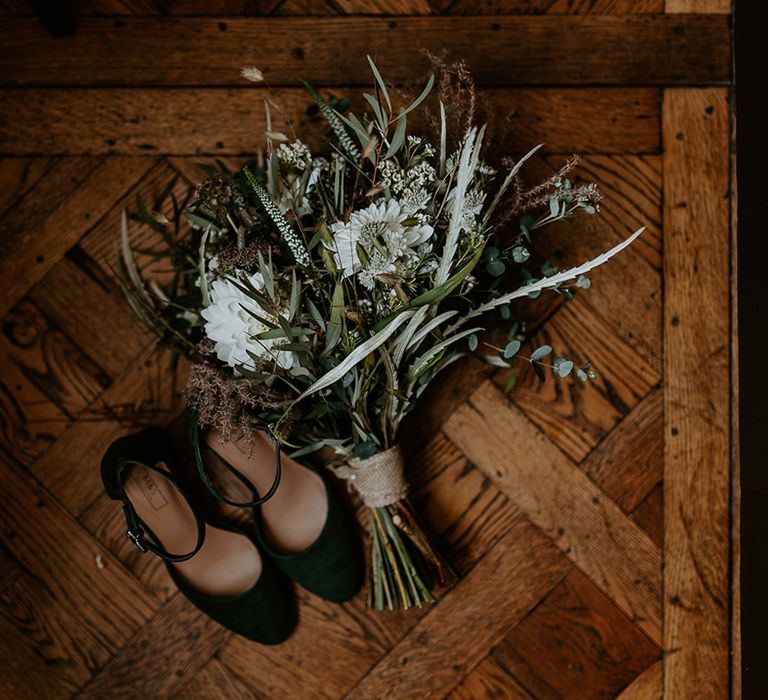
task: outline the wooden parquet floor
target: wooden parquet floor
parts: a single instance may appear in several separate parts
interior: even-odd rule
[[[735,591],[733,394],[731,285],[735,266],[732,228],[730,22],[728,0],[82,0],[74,36],[53,39],[21,0],[0,1],[0,532],[0,698],[403,698],[724,698],[738,694],[738,602]],[[174,176],[181,194],[197,179],[194,163],[218,157],[236,165],[257,151],[264,127],[260,88],[242,84],[237,69],[246,63],[262,67],[302,133],[318,126],[294,80],[303,75],[336,94],[368,81],[363,55],[373,52],[387,77],[405,81],[422,73],[421,47],[468,59],[484,97],[506,125],[497,148],[518,154],[543,141],[547,152],[532,165],[542,172],[575,150],[583,153],[582,175],[598,181],[606,196],[601,216],[540,239],[554,264],[575,263],[614,244],[642,224],[649,229],[635,246],[595,273],[592,288],[565,306],[542,297],[529,316],[537,339],[593,363],[600,373],[592,384],[538,380],[524,371],[509,397],[502,392],[507,376],[471,362],[453,367],[429,393],[404,436],[416,502],[460,579],[436,606],[416,612],[377,614],[365,610],[364,596],[338,607],[300,591],[300,624],[293,638],[277,648],[261,647],[230,634],[198,613],[174,588],[158,560],[139,554],[124,536],[122,514],[102,493],[97,467],[104,448],[143,416],[174,427],[180,408],[178,386],[118,291],[110,269],[120,212],[141,194],[149,203]]]

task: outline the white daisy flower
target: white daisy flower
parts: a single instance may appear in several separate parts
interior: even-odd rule
[[[331,225],[334,241],[329,247],[333,252],[337,267],[342,268],[345,278],[363,270],[366,274],[364,283],[368,288],[370,279],[378,274],[394,271],[396,260],[418,256],[417,249],[433,235],[433,228],[427,224],[406,225],[404,222],[409,219],[409,211],[393,199],[388,202],[382,201],[370,204],[367,208],[353,212],[347,223],[337,222]],[[364,250],[369,262],[364,268],[358,253],[358,244]]]
[[[251,311],[268,320],[273,321],[259,305],[234,284],[237,280],[227,276],[213,281],[209,291],[211,302],[200,314],[205,321],[205,331],[208,338],[214,342],[217,357],[231,367],[242,365],[248,366],[254,364],[249,352],[256,356],[275,361],[278,366],[284,369],[290,369],[293,364],[293,356],[291,352],[280,350],[274,346],[282,344],[283,339],[271,339],[259,340],[255,336],[269,330],[268,326],[247,312]],[[264,280],[259,272],[246,277],[252,286],[258,290],[264,289]]]

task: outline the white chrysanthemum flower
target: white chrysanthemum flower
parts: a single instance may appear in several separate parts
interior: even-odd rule
[[[347,223],[337,222],[331,225],[334,241],[329,248],[333,251],[336,264],[342,269],[345,278],[363,270],[365,274],[361,280],[366,287],[372,286],[371,280],[378,274],[395,271],[395,261],[404,258],[416,257],[418,248],[432,236],[433,230],[431,226],[420,222],[415,225],[406,225],[405,221],[409,219],[409,211],[401,206],[396,200],[382,201],[370,204],[367,208],[353,212]],[[369,261],[368,265],[363,266],[358,253],[358,244],[364,250]]]
[[[293,364],[293,356],[291,352],[280,350],[275,346],[282,343],[284,339],[258,339],[254,337],[271,329],[248,312],[252,311],[262,317],[271,320],[260,306],[233,283],[235,279],[228,277],[215,280],[209,289],[211,302],[200,314],[205,321],[205,331],[208,338],[214,342],[217,357],[231,367],[242,365],[248,366],[254,364],[249,352],[256,356],[274,360],[282,369],[290,369]],[[258,290],[264,289],[264,280],[259,272],[247,277],[251,285]]]

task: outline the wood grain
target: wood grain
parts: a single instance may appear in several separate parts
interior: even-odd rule
[[[4,20],[2,28],[8,39],[0,45],[0,73],[4,85],[242,85],[237,71],[241,65],[258,65],[272,85],[294,85],[298,75],[320,85],[370,85],[372,81],[366,61],[350,58],[375,55],[381,72],[394,83],[413,80],[426,73],[426,60],[418,54],[421,48],[465,58],[480,85],[540,84],[561,85],[606,85],[725,84],[730,78],[729,18],[717,15],[685,15],[563,16],[538,17],[456,18],[283,18],[235,19],[226,23],[204,18],[184,19],[166,18],[82,19],[77,34],[52,43],[34,19]]]
[[[54,700],[64,700],[73,696],[77,689],[75,685],[50,670],[45,660],[24,635],[24,630],[20,628],[11,620],[0,615],[0,633],[4,642],[0,647],[0,692],[2,696],[19,700],[39,700],[43,698]]]
[[[51,166],[51,161],[47,158],[18,158],[10,157],[0,159],[0,213],[5,214],[8,208],[16,202],[21,196],[38,182]]]
[[[319,147],[326,125],[304,90],[290,87],[269,92],[260,88],[241,87],[237,88],[163,89],[161,100],[158,90],[145,88],[0,90],[0,152],[17,156],[43,152],[64,155],[94,154],[151,155],[158,153],[206,156],[253,154],[264,148],[265,116],[263,99],[268,96],[282,111],[273,110],[273,129],[291,133],[282,115],[286,115],[304,141]],[[501,152],[522,155],[533,144],[545,142],[549,152],[616,153],[652,153],[660,151],[660,92],[655,88],[618,88],[606,90],[592,88],[514,89],[492,88],[480,90],[478,99],[487,106],[497,126],[495,147]],[[351,86],[332,90],[338,97],[355,96],[359,91]],[[41,133],[37,125],[42,120],[52,120],[52,128]],[[416,129],[424,126],[418,115],[408,121]],[[222,103],[234,117],[220,120]],[[587,130],[574,130],[574,123],[591,125]],[[352,104],[354,110],[362,107],[361,97]]]
[[[579,570],[572,570],[524,620],[511,631],[493,652],[493,656],[536,697],[579,697],[594,700],[610,700],[649,665],[659,658],[659,649],[603,594]]]
[[[128,367],[123,375],[98,397],[40,458],[30,465],[30,471],[72,512],[78,517],[98,498],[103,489],[98,469],[102,455],[112,441],[143,426],[154,424],[165,425],[182,410],[180,391],[185,376],[182,371],[177,378],[168,370],[169,358],[166,353],[157,353],[149,345]]]
[[[606,492],[625,512],[632,512],[663,478],[663,398],[661,389],[655,389],[638,404],[622,421],[587,457],[580,466],[600,488]]]
[[[83,625],[76,611],[59,605],[44,586],[30,574],[26,573],[0,595],[0,615],[22,632],[17,643],[28,648],[31,653],[36,654],[45,665],[45,675],[51,675],[73,690],[82,686],[98,668],[110,659],[110,649],[99,640],[96,633],[87,625]],[[37,671],[33,665],[23,674],[10,674],[18,692],[25,684],[26,676]],[[16,692],[10,693],[6,697],[17,697]]]
[[[492,700],[503,698],[510,700],[533,700],[534,696],[529,693],[500,661],[491,653],[477,666],[469,673],[447,698],[451,700]]]
[[[651,538],[659,547],[663,547],[663,515],[664,511],[663,500],[663,483],[659,482],[642,502],[632,511],[632,518]]]
[[[62,159],[56,162],[42,179],[39,185],[22,197],[5,219],[4,235],[0,239],[0,318],[4,317],[10,308],[62,258],[70,247],[76,243],[114,204],[114,200],[127,190],[144,174],[151,164],[146,159],[85,157],[74,159]]]
[[[538,235],[535,246],[537,259],[546,259],[560,268],[569,267],[599,254],[626,239],[630,233],[643,226],[647,229],[631,247],[612,259],[610,268],[599,268],[591,273],[592,286],[582,297],[589,307],[614,329],[615,333],[651,366],[660,373],[661,367],[661,297],[660,293],[661,247],[661,158],[654,156],[584,156],[573,174],[579,182],[597,182],[604,197],[598,216],[583,216],[571,221],[546,227]],[[534,184],[550,176],[559,169],[565,160],[564,156],[551,156],[544,159],[537,159],[523,170],[526,183]],[[546,293],[536,301],[538,305],[548,303]],[[546,308],[541,318],[548,317]],[[533,310],[535,320],[540,316]]]
[[[0,0],[0,194],[0,493],[0,697],[38,700],[76,697],[271,698],[388,697],[658,699],[666,673],[669,697],[726,697],[729,628],[738,641],[738,601],[722,583],[728,554],[727,475],[718,461],[729,445],[727,361],[727,293],[738,271],[722,213],[729,188],[725,91],[693,89],[730,80],[731,19],[717,0],[518,0],[81,0],[75,37],[52,41],[23,0]],[[110,269],[122,209],[134,210],[137,193],[150,202],[176,176],[179,197],[202,178],[194,163],[219,157],[236,169],[262,147],[264,88],[240,80],[242,63],[263,68],[303,140],[318,146],[324,124],[295,81],[304,75],[328,94],[353,96],[372,83],[363,55],[372,53],[389,79],[396,102],[415,92],[429,67],[420,48],[469,59],[480,81],[479,96],[495,118],[490,150],[518,156],[537,142],[547,144],[524,168],[529,183],[546,176],[574,151],[583,153],[577,176],[598,182],[604,195],[600,214],[537,233],[535,253],[564,268],[610,247],[643,224],[648,229],[633,246],[592,275],[593,286],[568,305],[547,294],[524,308],[529,332],[598,366],[594,385],[548,379],[542,388],[523,372],[510,398],[498,393],[487,366],[468,360],[452,366],[430,388],[402,433],[413,501],[461,581],[429,609],[381,615],[366,611],[363,594],[339,607],[297,589],[300,627],[286,644],[268,649],[224,632],[182,600],[157,557],[141,556],[126,539],[120,508],[103,493],[97,467],[108,442],[149,422],[170,425],[175,446],[184,447],[178,397],[164,356],[155,357],[115,288]],[[145,249],[159,246],[158,236],[131,222],[132,241]],[[165,274],[148,255],[138,262],[152,277]],[[738,698],[738,654],[732,653],[732,693]],[[222,515],[247,524],[250,514],[229,509]],[[661,556],[667,557],[662,603]]]
[[[464,454],[443,435],[439,433],[415,456],[406,455],[412,502],[435,538],[436,543],[451,565],[461,575],[466,574],[496,543],[505,539],[517,519],[519,511],[509,499],[497,490],[486,476],[469,462]]]
[[[156,599],[145,589],[41,487],[23,469],[0,459],[0,485],[4,494],[4,506],[0,513],[0,524],[5,544],[17,560],[46,587],[55,605],[60,606],[82,624],[88,626],[99,644],[114,653],[151,617],[158,607]],[[94,561],[99,554],[104,565],[100,570]]]
[[[648,667],[643,673],[638,676],[617,696],[617,700],[660,700],[662,697],[662,678],[663,672],[661,660]]]
[[[175,700],[250,700],[254,697],[251,691],[219,661],[214,657],[172,696]]]
[[[733,0],[665,0],[665,13],[696,13],[703,14],[707,13],[718,14],[728,14],[732,12]]]
[[[413,698],[439,694],[443,696],[453,690],[465,674],[484,657],[490,646],[499,641],[509,627],[521,619],[540,599],[542,590],[549,590],[561,579],[567,568],[567,562],[552,544],[521,517],[507,538],[492,549],[437,607],[433,609],[402,643],[397,645],[377,663],[361,683],[351,690],[350,696],[357,698]]]
[[[658,547],[558,449],[506,400],[491,382],[486,382],[470,398],[469,402],[450,417],[444,427],[447,436],[555,542],[627,615],[658,644],[661,637],[661,556]]]
[[[207,658],[214,655],[231,633],[203,614],[181,595],[177,593],[149,623],[142,628],[135,642],[115,656],[82,690],[79,695],[83,698],[126,697],[167,697],[186,681],[188,676],[196,671],[200,658]]]
[[[581,15],[596,14],[631,14],[658,13],[663,11],[664,0],[458,0],[449,4],[446,11],[451,14],[482,15],[533,14],[577,14]]]
[[[111,378],[117,378],[152,339],[147,330],[133,315],[117,285],[104,272],[101,268],[78,248],[74,248],[46,276],[29,294],[29,299],[50,318],[56,318],[58,324],[69,337],[75,339],[85,354]]]
[[[21,302],[0,322],[0,414],[2,418],[2,436],[0,446],[22,464],[29,464],[42,454],[47,448],[66,428],[109,384],[109,377],[101,370],[48,318],[29,302]]]
[[[367,670],[413,628],[428,610],[401,611],[374,616],[366,607],[363,593],[342,606],[325,602],[298,589],[299,625],[295,634],[277,648],[257,645],[235,635],[221,650],[219,658],[228,670],[250,688],[251,694],[277,698],[298,697],[335,699],[340,697],[364,675]]]
[[[667,657],[664,668],[665,697],[724,696],[728,693],[728,630],[729,470],[730,371],[729,356],[729,264],[728,93],[724,90],[690,90],[667,90],[664,105],[665,258],[664,271],[666,290],[664,321],[665,423],[664,513],[665,529],[664,610],[665,648],[676,650]],[[708,173],[703,182],[697,173]]]
[[[619,338],[608,323],[594,313],[587,303],[585,294],[563,306],[539,332],[533,335],[520,352],[520,357],[528,357],[536,347],[547,344],[553,348],[553,356],[571,357],[577,364],[588,360],[597,370],[597,378],[584,384],[576,380],[559,381],[547,369],[548,379],[543,384],[522,359],[517,362],[518,382],[510,399],[572,459],[579,462],[646,396],[659,380],[660,375]],[[509,373],[505,370],[494,375],[494,381],[502,388],[506,385]]]

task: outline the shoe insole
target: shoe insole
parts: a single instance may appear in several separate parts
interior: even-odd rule
[[[281,458],[282,475],[280,484],[272,498],[262,505],[264,535],[270,548],[284,554],[298,553],[306,549],[317,539],[327,519],[328,497],[325,484],[320,476],[283,454]],[[206,435],[206,443],[215,452],[249,479],[259,494],[265,494],[272,484],[275,476],[275,447],[269,438],[260,431],[254,431],[251,446],[244,439],[222,443],[215,431]]]
[[[261,557],[255,545],[244,535],[212,526],[207,524],[205,540],[200,550],[190,560],[171,564],[186,584],[201,594],[213,597],[230,597],[240,595],[251,589],[258,581],[262,568]],[[197,529],[194,515],[187,501],[171,482],[155,472],[141,465],[131,465],[125,469],[124,488],[138,515],[152,532],[158,544],[171,554],[181,555],[193,550],[197,541]]]

